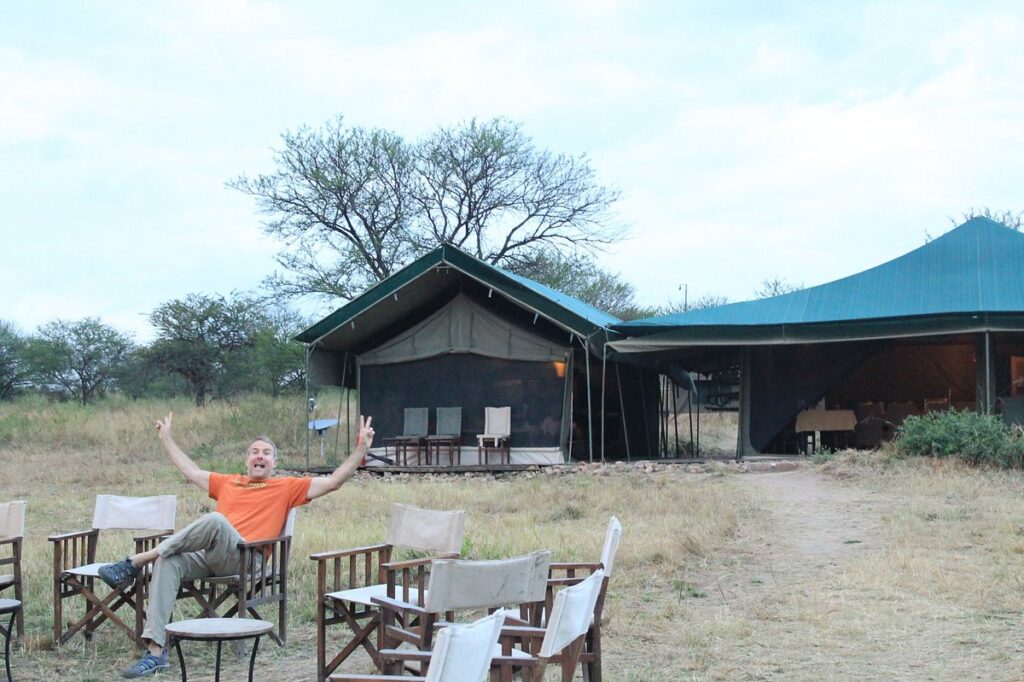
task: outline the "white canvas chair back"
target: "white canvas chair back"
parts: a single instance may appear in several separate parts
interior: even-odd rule
[[[426,682],[480,682],[487,677],[492,659],[500,636],[504,620],[500,613],[496,613],[469,624],[463,625],[451,625],[440,630],[437,635],[430,662],[425,678]]]
[[[503,407],[485,407],[485,422],[484,437],[505,436],[510,436],[511,430],[511,406]]]
[[[438,407],[436,410],[437,415],[436,428],[435,430],[437,435],[451,435],[456,436],[461,434],[462,416],[462,407]]]
[[[24,537],[24,524],[26,503],[23,501],[13,501],[6,503],[0,504],[0,538]]]
[[[297,508],[293,507],[289,512],[282,530],[281,535],[285,537],[292,537],[294,534],[294,530],[297,514]]]
[[[556,594],[539,653],[541,658],[550,658],[587,632],[591,623],[604,576],[603,570],[598,570],[576,585],[564,588]]]
[[[169,495],[142,497],[131,497],[111,495],[97,495],[95,505],[92,527],[96,529],[145,530],[175,530],[176,496]]]
[[[520,557],[504,560],[488,560],[480,561],[443,559],[432,562],[425,607],[431,613],[474,608],[495,608],[513,604],[544,601],[551,554],[547,549]]]
[[[424,407],[420,408],[404,408],[404,413],[403,436],[416,437],[425,437],[428,433],[429,408]]]
[[[467,513],[461,510],[446,511],[430,510],[394,502],[391,509],[386,543],[416,550],[444,553],[457,553],[461,551]]]
[[[601,561],[605,575],[610,577],[613,570],[614,559],[621,539],[622,531],[622,525],[614,515],[609,521],[601,556]]]

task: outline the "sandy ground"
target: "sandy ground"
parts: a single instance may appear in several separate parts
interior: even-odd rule
[[[772,558],[776,572],[784,571],[795,576],[804,575],[837,563],[839,559],[858,553],[881,548],[881,522],[877,509],[882,500],[874,493],[845,486],[833,479],[799,469],[793,472],[752,474],[737,477],[738,481],[763,494],[770,506],[777,535]]]

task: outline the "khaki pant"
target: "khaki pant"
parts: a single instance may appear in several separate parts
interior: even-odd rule
[[[161,557],[156,560],[150,585],[145,627],[141,636],[163,647],[166,643],[165,627],[170,622],[181,583],[185,581],[213,576],[237,575],[239,556],[237,544],[245,540],[222,514],[214,512],[201,517],[161,543],[156,547]]]

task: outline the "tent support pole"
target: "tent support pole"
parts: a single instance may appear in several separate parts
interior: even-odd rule
[[[312,416],[308,410],[310,397],[309,374],[309,363],[312,350],[312,345],[307,345],[305,351],[305,375],[304,379],[307,411],[307,423],[308,421],[308,417]],[[307,424],[305,440],[305,455],[306,469],[310,469],[310,430]]]
[[[678,417],[677,392],[675,382],[670,380],[668,383],[668,387],[671,392],[672,418],[673,423],[674,435],[675,440],[673,449],[673,453],[677,459],[680,453],[679,440]]]
[[[991,373],[991,343],[990,332],[986,330],[985,335],[985,415],[992,415],[992,410]]]
[[[572,462],[573,442],[575,429],[574,428],[575,423],[574,419],[575,397],[574,384],[572,374],[575,370],[575,362],[571,362],[571,356],[575,351],[570,347],[570,356],[567,367],[567,376],[570,383],[569,394],[569,414],[568,445],[567,462]]]
[[[643,370],[639,370],[641,402],[643,418],[643,430],[645,445],[646,443],[645,455],[649,457],[651,452],[649,435],[649,420],[646,399],[646,395],[645,376]]]
[[[589,353],[587,342],[583,337],[578,337],[584,350],[585,355],[587,398],[588,441],[589,461],[593,463],[593,435],[592,414],[591,383]]]
[[[631,461],[630,447],[626,414],[622,389],[622,384],[619,363],[615,363],[616,376],[620,407],[620,413],[622,418],[623,438],[626,450],[627,461]]]
[[[690,444],[691,456],[695,455],[696,451],[694,448],[694,432],[693,409],[693,392],[688,391],[687,401],[690,438]],[[696,384],[694,384],[694,388],[696,388]]]
[[[607,347],[607,330],[605,330],[605,342],[602,348],[602,366],[601,389],[600,424],[600,458],[602,463],[605,463],[605,403]]]
[[[341,392],[339,395],[339,424],[336,430],[334,449],[331,462],[336,466],[338,459],[337,459],[340,434],[340,425],[341,401],[343,394],[347,400],[347,390],[345,386],[347,376],[348,352],[346,351],[343,357],[343,370],[341,382]],[[350,426],[348,420],[348,415],[346,409],[346,440],[348,446]]]
[[[701,412],[700,405],[700,399],[699,386],[695,384],[694,387],[694,391],[696,398],[697,429],[696,432],[696,442],[694,452],[694,456],[700,457],[700,416]],[[691,434],[691,442],[693,440]]]

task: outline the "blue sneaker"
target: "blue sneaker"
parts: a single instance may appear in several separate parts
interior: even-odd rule
[[[129,558],[117,562],[100,566],[97,572],[99,576],[106,584],[112,588],[118,589],[126,587],[132,583],[138,575],[141,570],[133,566]]]
[[[133,664],[121,672],[122,678],[138,678],[157,673],[157,672],[169,669],[169,665],[166,652],[162,652],[161,656],[155,656],[149,652]]]

